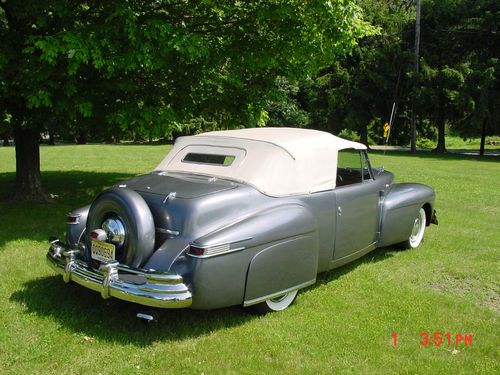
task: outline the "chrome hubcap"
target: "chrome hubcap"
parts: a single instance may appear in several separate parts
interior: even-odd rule
[[[411,235],[412,239],[415,239],[419,233],[421,225],[420,218],[419,216],[417,219],[416,217],[413,228]]]
[[[420,209],[420,210],[416,219],[415,219],[411,234],[409,238],[409,242],[412,247],[417,247],[420,243],[422,240],[424,234],[426,217],[424,209]]]
[[[106,233],[107,237],[107,241],[113,244],[118,247],[121,247],[125,243],[126,235],[125,227],[122,221],[119,217],[112,217],[114,218],[109,218],[104,221],[101,227]]]

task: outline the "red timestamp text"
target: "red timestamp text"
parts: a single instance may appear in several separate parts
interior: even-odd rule
[[[423,332],[419,334],[420,338],[419,342],[420,346],[424,347],[437,346],[453,346],[457,347],[461,344],[465,346],[472,346],[473,340],[473,334],[466,334],[456,333],[458,334],[445,333],[438,331],[434,332]],[[391,336],[392,336],[393,346],[398,346],[398,333],[392,333]]]
[[[420,335],[421,339],[419,342],[420,345],[424,347],[431,346],[439,346],[444,345],[457,347],[460,343],[467,347],[467,345],[472,347],[473,338],[472,334],[464,334],[456,333],[458,334],[445,333],[436,331],[432,333],[422,332]]]

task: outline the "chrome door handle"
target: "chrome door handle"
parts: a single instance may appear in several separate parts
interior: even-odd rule
[[[338,216],[341,216],[342,213],[342,209],[339,205],[337,211],[338,212]]]

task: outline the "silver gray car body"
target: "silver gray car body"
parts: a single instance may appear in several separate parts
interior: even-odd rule
[[[48,264],[68,282],[73,281],[101,293],[103,298],[114,297],[149,306],[171,308],[211,309],[235,305],[250,306],[265,302],[315,283],[318,273],[338,267],[362,256],[375,248],[404,242],[417,233],[415,228],[420,210],[425,211],[423,228],[436,221],[434,206],[435,194],[429,186],[413,183],[393,184],[393,174],[382,169],[371,169],[365,149],[360,149],[362,176],[361,181],[344,185],[339,175],[334,188],[310,193],[272,196],[245,182],[195,173],[187,173],[159,170],[124,182],[102,193],[91,205],[73,211],[68,217],[66,242],[53,239],[47,256]],[[141,241],[153,243],[151,251],[135,256],[122,255],[122,260],[96,261],[90,253],[90,217],[100,211],[96,207],[103,200],[107,201],[101,211],[113,211],[114,205],[125,206],[124,213],[117,216],[134,216],[123,221],[123,245],[140,247]],[[127,240],[128,232],[133,225],[139,227],[139,238]],[[93,225],[101,229],[107,214],[101,214],[101,219]],[[286,137],[286,129],[278,133]],[[110,235],[104,241],[112,242]]]

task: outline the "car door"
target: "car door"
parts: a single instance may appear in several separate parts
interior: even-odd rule
[[[379,207],[379,189],[374,180],[365,150],[346,149],[338,151],[337,178],[335,191],[336,199],[336,212],[337,218],[336,222],[333,261],[337,262],[355,255],[364,251],[373,248],[377,238]]]

